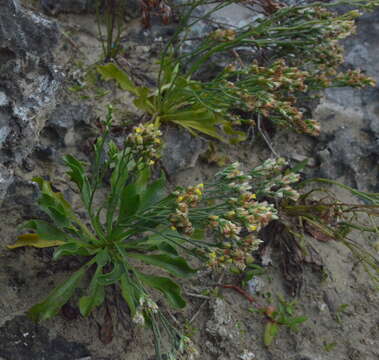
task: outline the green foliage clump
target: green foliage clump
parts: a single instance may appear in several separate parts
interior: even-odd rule
[[[65,161],[69,169],[68,174],[78,189],[86,214],[85,218],[78,216],[60,192],[56,192],[48,182],[39,177],[34,180],[39,186],[41,192],[38,204],[51,220],[29,220],[22,227],[34,232],[22,235],[12,248],[29,245],[39,247],[57,247],[52,259],[57,260],[64,256],[75,256],[83,260],[82,266],[63,283],[53,290],[46,299],[29,310],[29,315],[36,320],[46,320],[56,315],[64,304],[72,298],[85,278],[88,282],[87,290],[80,297],[78,303],[81,314],[85,317],[105,302],[108,286],[121,296],[128,306],[133,322],[150,326],[154,334],[157,354],[162,354],[162,328],[170,340],[170,347],[166,350],[166,354],[196,354],[196,350],[191,341],[169,322],[155,300],[151,289],[159,290],[171,307],[182,309],[185,305],[180,286],[168,276],[154,275],[141,269],[142,264],[155,267],[179,279],[185,279],[195,274],[196,270],[189,265],[184,255],[197,259],[200,266],[216,270],[220,268],[243,271],[255,262],[254,253],[261,247],[261,230],[275,221],[283,222],[295,232],[296,224],[287,219],[299,217],[313,226],[325,219],[322,209],[334,210],[333,205],[313,204],[309,208],[304,203],[310,193],[301,195],[294,187],[301,179],[297,168],[291,170],[284,158],[269,159],[246,173],[240,169],[240,164],[234,163],[217,173],[211,183],[179,188],[167,195],[164,177],[152,180],[151,168],[160,155],[161,142],[159,129],[152,124],[140,124],[127,136],[123,145],[119,148],[110,138],[112,111],[110,107],[108,118],[103,124],[104,133],[96,140],[93,164],[88,165],[71,156],[66,156]],[[291,326],[300,322],[299,318],[284,318],[282,312],[271,314],[266,337],[274,338],[279,325]],[[354,229],[354,223],[334,222],[332,230],[327,229],[327,235],[336,234],[335,239],[344,242],[347,235],[346,226]],[[372,256],[364,262],[374,268],[378,261]],[[349,210],[355,211],[371,209],[357,204]],[[351,249],[355,255],[358,247],[354,245]]]
[[[201,133],[220,140],[237,142],[246,138],[245,132],[240,130],[241,125],[254,125],[263,121],[270,121],[277,125],[314,136],[319,134],[320,126],[315,120],[307,118],[300,108],[301,101],[306,96],[313,95],[324,88],[350,86],[355,87],[374,86],[374,80],[364,75],[358,70],[338,71],[343,61],[343,49],[338,41],[347,37],[355,32],[355,19],[362,14],[357,10],[349,11],[341,15],[330,10],[332,6],[340,3],[324,4],[315,3],[310,5],[284,7],[250,25],[240,29],[219,28],[208,36],[196,47],[187,54],[181,54],[182,45],[187,41],[186,33],[197,21],[190,21],[194,5],[183,18],[182,23],[161,56],[157,89],[151,89],[136,86],[125,73],[114,64],[110,64],[97,68],[106,80],[115,79],[121,87],[136,96],[135,105],[148,114],[152,122],[158,124],[172,122],[187,129],[194,134]],[[214,60],[216,55],[235,54],[241,47],[248,48],[257,56],[253,63],[245,63],[239,57],[234,61],[230,61],[222,70],[214,72],[204,80],[198,80],[199,74],[206,72],[210,60]],[[352,6],[369,9],[379,4],[375,1],[353,1]],[[260,53],[267,54],[271,61],[258,61]],[[221,4],[201,18],[205,20]],[[228,5],[230,1],[221,5]]]
[[[186,278],[195,274],[196,270],[189,266],[182,254],[198,258],[205,265],[211,267],[236,267],[243,269],[253,260],[251,253],[256,250],[261,242],[257,237],[258,231],[276,217],[277,212],[273,203],[257,200],[256,195],[250,192],[252,177],[238,169],[239,165],[235,163],[217,174],[213,183],[177,189],[169,194],[165,191],[165,179],[161,177],[151,181],[151,167],[159,157],[161,145],[160,132],[153,124],[135,126],[121,148],[109,138],[113,114],[110,107],[107,120],[103,124],[103,133],[94,145],[94,157],[91,166],[69,155],[64,158],[69,169],[67,173],[79,192],[86,217],[79,216],[60,192],[55,191],[48,181],[41,178],[33,179],[40,187],[39,206],[51,220],[28,220],[21,228],[34,231],[23,235],[11,248],[28,245],[39,247],[57,247],[52,259],[57,260],[64,256],[76,256],[83,261],[82,266],[63,283],[54,289],[46,299],[29,310],[30,317],[37,321],[49,319],[56,315],[64,304],[72,298],[84,279],[88,279],[88,287],[80,297],[78,303],[81,315],[86,316],[105,302],[108,286],[118,292],[128,306],[134,323],[150,325],[156,338],[157,350],[161,345],[160,325],[171,339],[170,353],[194,351],[193,345],[169,323],[154,300],[150,289],[158,290],[172,307],[180,309],[186,306],[179,285],[167,276],[153,275],[141,269],[141,264],[156,267],[177,278]],[[206,229],[213,234],[214,241],[206,241],[204,233]],[[283,196],[285,190],[278,190],[274,194]],[[259,173],[265,168],[253,170]]]
[[[280,327],[287,327],[293,331],[298,331],[298,326],[307,320],[307,317],[303,316],[295,316],[296,301],[286,301],[282,296],[278,296],[278,302],[277,306],[270,305],[264,308],[263,311],[266,316],[268,320],[265,326],[264,335],[264,343],[266,346],[270,346],[277,335],[278,335]]]

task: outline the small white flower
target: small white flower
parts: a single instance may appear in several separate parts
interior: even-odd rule
[[[145,324],[145,319],[142,313],[143,312],[137,311],[132,320],[135,324],[142,326]]]

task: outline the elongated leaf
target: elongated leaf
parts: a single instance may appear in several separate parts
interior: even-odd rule
[[[41,240],[50,241],[58,241],[65,242],[67,239],[67,235],[62,231],[45,221],[41,220],[30,220],[22,224],[21,228],[26,229],[34,230],[38,236]]]
[[[53,247],[61,245],[65,243],[64,241],[56,240],[46,240],[42,239],[39,235],[35,234],[26,234],[18,236],[18,240],[13,244],[11,245],[7,245],[8,250],[9,249],[16,249],[16,248],[29,246],[38,248],[42,248]]]
[[[134,184],[135,184],[136,188],[136,193],[138,194],[142,194],[146,189],[148,185],[151,175],[151,173],[150,168],[146,167],[144,169],[140,171],[136,180]]]
[[[177,242],[183,242],[180,238],[180,234],[174,230],[168,229],[161,229],[158,227],[155,234],[149,236],[143,239],[137,239],[132,241],[128,241],[125,245],[127,249],[145,250],[149,250],[151,251],[156,250],[160,250],[171,254],[172,255],[177,255],[175,248],[175,243],[170,240],[170,236],[174,236],[177,244]]]
[[[80,190],[82,195],[82,199],[85,205],[88,207],[90,202],[91,192],[90,184],[88,178],[85,174],[85,171],[82,163],[74,157],[70,155],[66,155],[64,159],[67,166],[69,166],[71,171],[67,172],[71,179],[71,180],[75,182]]]
[[[187,263],[184,258],[177,256],[166,254],[155,255],[155,254],[151,255],[147,255],[136,253],[128,253],[128,256],[133,258],[138,259],[148,264],[152,265],[157,266],[167,271],[171,274],[177,277],[187,278],[193,275],[197,271],[190,267]]]
[[[118,66],[112,63],[110,63],[105,65],[99,66],[97,67],[97,71],[101,74],[105,81],[106,80],[116,80],[116,81],[120,87],[124,90],[126,90],[136,95],[138,95],[137,91],[137,87],[125,72],[121,70]]]
[[[79,189],[81,189],[83,185],[83,178],[85,175],[85,171],[83,165],[83,163],[76,159],[74,156],[70,155],[66,155],[64,158],[65,164],[69,167],[71,171],[68,172],[69,175],[72,181],[73,181],[78,185]]]
[[[139,206],[140,200],[140,196],[137,192],[138,190],[135,184],[130,184],[124,188],[121,197],[120,207],[119,222],[124,222],[129,217],[133,216],[137,211]]]
[[[178,255],[177,251],[176,251],[175,247],[174,247],[167,242],[166,243],[165,241],[158,244],[157,247],[160,251],[174,256]]]
[[[69,227],[71,223],[71,220],[76,219],[76,217],[71,208],[71,205],[66,201],[61,193],[53,191],[49,182],[39,177],[37,177],[32,180],[38,184],[42,193],[38,201],[38,203],[42,210],[49,215],[49,216],[55,223],[58,227],[62,228]]]
[[[67,213],[71,213],[72,211],[70,203],[66,201],[61,193],[53,191],[49,182],[40,177],[34,177],[32,180],[38,184],[42,193],[43,194],[48,195],[55,204],[59,204],[59,206],[63,208]]]
[[[165,179],[166,178],[162,177],[161,178],[154,182],[148,186],[147,185],[146,191],[141,194],[140,198],[140,202],[139,206],[138,211],[142,211],[153,205],[161,200],[165,197]]]
[[[128,274],[125,272],[121,277],[120,281],[121,285],[121,292],[124,299],[128,305],[129,309],[133,318],[134,314],[135,316],[136,310],[137,305],[138,307],[139,301],[140,295],[141,295],[138,290],[132,283],[130,279]]]
[[[172,306],[176,308],[184,308],[186,304],[184,299],[181,297],[181,293],[180,288],[177,284],[170,279],[169,278],[150,275],[143,274],[138,272],[137,275],[140,280],[147,285],[158,290],[163,293],[165,297],[170,304]]]
[[[88,256],[92,254],[87,247],[82,246],[79,244],[75,242],[70,242],[62,245],[54,252],[53,259],[57,261],[60,257],[65,256],[75,255]]]
[[[145,87],[138,87],[136,91],[138,95],[134,102],[133,102],[136,107],[152,115],[157,112],[154,104],[156,101],[156,97],[151,94],[151,90]]]
[[[233,128],[230,122],[226,121],[224,121],[222,127],[225,133],[231,137],[230,142],[230,143],[235,144],[246,140],[247,136],[248,135],[244,132],[233,129]]]
[[[83,277],[87,269],[87,264],[77,271],[67,280],[62,284],[53,290],[47,298],[43,302],[36,305],[31,308],[28,312],[28,316],[35,321],[40,321],[49,319],[55,316],[59,312],[61,308],[70,298],[73,294],[80,281]]]
[[[94,308],[99,306],[103,303],[105,298],[105,294],[104,285],[99,284],[97,280],[99,275],[100,275],[104,265],[98,265],[98,266],[89,286],[89,296],[82,296],[79,300],[79,308],[81,315],[86,317],[91,313]]]
[[[264,332],[264,342],[265,346],[270,346],[278,332],[279,328],[277,324],[270,321],[269,320],[266,324]]]
[[[289,327],[293,327],[295,329],[298,327],[296,326],[308,320],[309,319],[305,316],[300,316],[302,317],[297,317],[287,322],[289,323],[287,324]]]
[[[97,279],[98,283],[102,285],[110,285],[117,282],[120,278],[124,272],[124,269],[122,265],[118,262],[117,262],[112,265],[114,265],[113,269],[109,272],[104,274],[99,275]]]

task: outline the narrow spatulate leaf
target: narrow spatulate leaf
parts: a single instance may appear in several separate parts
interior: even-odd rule
[[[156,276],[143,274],[141,273],[137,273],[138,278],[145,284],[162,292],[165,297],[170,304],[172,306],[176,308],[184,308],[186,304],[184,299],[181,296],[180,287],[174,282],[170,279],[165,277]]]
[[[21,225],[23,229],[27,229],[34,230],[38,236],[41,240],[50,241],[59,241],[64,242],[67,240],[67,236],[65,233],[54,226],[45,221],[41,220],[30,220]]]
[[[98,72],[103,76],[104,80],[115,80],[122,89],[130,92],[137,95],[137,88],[133,82],[125,72],[121,70],[118,66],[112,63],[110,63],[105,65],[97,67]]]
[[[87,264],[77,271],[68,279],[62,284],[53,290],[47,298],[43,302],[36,305],[31,308],[28,312],[29,317],[36,321],[40,321],[49,319],[57,315],[61,308],[70,298],[73,294],[80,281],[83,277],[87,269]]]
[[[98,266],[89,286],[89,296],[82,296],[79,301],[79,306],[80,312],[82,316],[88,316],[92,311],[96,307],[100,306],[104,302],[105,296],[105,292],[104,285],[99,284],[98,277],[101,273],[103,266]]]
[[[171,274],[177,277],[187,278],[193,275],[197,271],[190,267],[187,263],[183,257],[166,254],[147,255],[136,253],[129,253],[128,256],[142,261],[147,264],[157,266],[167,271]]]
[[[18,240],[13,244],[11,245],[7,245],[8,250],[9,249],[15,249],[17,248],[29,246],[39,248],[44,248],[53,247],[61,245],[65,243],[64,241],[56,240],[45,240],[40,237],[36,234],[25,234],[23,235],[18,236]]]
[[[136,307],[137,307],[139,303],[140,293],[137,288],[133,285],[127,273],[124,273],[121,277],[120,281],[121,287],[121,292],[124,299],[128,305],[129,309],[133,318],[136,312]]]

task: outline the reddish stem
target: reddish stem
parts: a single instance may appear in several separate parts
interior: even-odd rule
[[[255,299],[249,294],[244,290],[238,286],[230,284],[227,284],[223,285],[219,285],[223,288],[227,288],[232,289],[236,291],[242,295],[251,303],[255,302]]]

